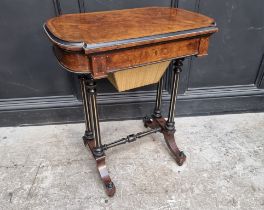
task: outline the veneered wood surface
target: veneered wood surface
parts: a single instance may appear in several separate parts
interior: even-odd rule
[[[136,67],[192,55],[206,55],[209,41],[208,37],[218,30],[215,26],[213,19],[200,14],[176,8],[153,7],[141,8],[80,14],[70,14],[57,17],[48,20],[44,27],[46,33],[55,46],[55,53],[60,63],[69,70],[76,73],[91,72],[96,80],[107,76],[109,73],[124,69]]]
[[[55,45],[53,47],[54,53],[57,59],[61,65],[65,68],[70,71],[82,73],[80,72],[87,72],[89,69],[89,62],[87,57],[85,54],[77,52],[72,51],[74,52],[64,50]]]
[[[203,56],[208,55],[209,41],[209,36],[204,36],[206,37],[201,37],[200,40],[199,49],[199,53],[196,55],[199,57]]]
[[[146,65],[150,63],[159,62],[163,60],[170,60],[176,58],[184,57],[192,55],[198,55],[199,45],[200,38],[192,38],[194,39],[180,40],[180,41],[161,43],[153,45],[147,45],[140,47],[114,51],[100,54],[96,55],[91,55],[91,61],[93,74],[95,78],[103,77],[109,72],[115,71],[121,69],[125,69],[133,67],[133,66]]]
[[[156,7],[149,7],[147,8],[141,8],[121,10],[102,12],[75,14],[68,14],[53,18],[47,21],[46,26],[53,35],[62,40],[72,42],[84,42],[88,44],[96,44],[106,42],[110,42],[156,35],[189,30],[194,29],[211,26],[213,25],[214,21],[213,19],[200,14],[176,8]]]

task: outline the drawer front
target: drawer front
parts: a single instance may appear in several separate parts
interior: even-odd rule
[[[112,72],[116,70],[130,68],[136,66],[144,65],[149,63],[158,62],[163,60],[167,60],[175,58],[184,57],[192,55],[197,55],[199,52],[199,48],[200,38],[196,38],[192,39],[179,41],[179,40],[173,42],[161,43],[153,45],[148,45],[134,48],[119,50],[91,56],[92,70],[95,78],[101,77],[109,72]]]

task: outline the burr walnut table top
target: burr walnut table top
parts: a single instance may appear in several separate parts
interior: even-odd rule
[[[44,30],[54,45],[54,51],[61,65],[72,72],[79,73],[91,72],[95,78],[99,78],[106,77],[109,72],[173,59],[183,57],[194,55],[201,56],[207,54],[208,45],[210,36],[218,30],[213,19],[204,15],[176,8],[158,7],[147,7],[141,8],[110,11],[86,13],[74,14],[67,14],[49,19],[44,25]]]
[[[46,24],[49,31],[56,37],[62,40],[70,42],[83,42],[88,45],[92,45],[102,43],[109,43],[123,40],[127,40],[145,37],[149,37],[157,35],[166,34],[212,26],[215,23],[213,19],[200,14],[188,11],[182,9],[161,7],[148,7],[146,8],[141,8],[120,10],[99,12],[74,14],[68,14],[53,18],[48,20]]]
[[[142,8],[111,11],[77,14],[72,14],[64,15],[50,19],[47,23],[48,29],[57,37],[63,40],[74,42],[83,42],[91,44],[106,42],[143,37],[174,32],[199,28],[209,26],[213,24],[214,20],[203,15],[176,8],[166,8],[153,7],[149,8]]]

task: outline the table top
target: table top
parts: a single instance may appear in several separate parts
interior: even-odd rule
[[[70,45],[77,48],[79,47],[92,50],[106,48],[108,49],[121,48],[120,46],[135,45],[139,42],[146,42],[150,41],[152,44],[156,40],[161,41],[165,38],[167,40],[171,38],[186,36],[192,34],[200,35],[202,33],[208,33],[208,29],[212,33],[217,31],[213,19],[203,15],[177,8],[157,7],[147,7],[141,8],[120,10],[99,12],[61,15],[61,16],[50,19],[46,22],[44,27],[49,35],[53,37],[53,42],[57,38],[58,45]]]

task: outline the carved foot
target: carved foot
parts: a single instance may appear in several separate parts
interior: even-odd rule
[[[116,189],[114,184],[111,180],[109,173],[106,167],[105,158],[105,156],[101,156],[103,157],[96,158],[97,168],[101,178],[104,184],[105,190],[107,195],[111,197],[115,194]]]
[[[175,159],[178,165],[181,166],[184,162],[186,159],[186,157],[184,153],[182,152],[184,151],[180,151],[177,145],[175,139],[174,134],[175,133],[166,131],[164,132],[163,133],[165,140],[166,143],[169,149],[174,156]]]
[[[145,120],[145,117],[143,121],[145,127],[149,127],[153,129],[159,127],[161,127],[162,128],[161,133],[163,133],[165,141],[169,149],[173,155],[178,165],[180,166],[184,163],[186,159],[186,155],[182,152],[184,151],[180,151],[176,143],[174,135],[174,131],[168,131],[166,128],[166,120],[163,118],[152,118],[154,119],[146,118]]]
[[[104,155],[100,157],[94,157],[96,161],[98,171],[102,181],[104,184],[105,189],[106,193],[109,197],[112,197],[115,193],[116,189],[114,184],[111,179],[108,171],[106,166],[105,159],[105,155]],[[95,141],[93,140],[84,140],[84,143],[86,147],[88,146],[92,153],[94,146],[95,148]]]

